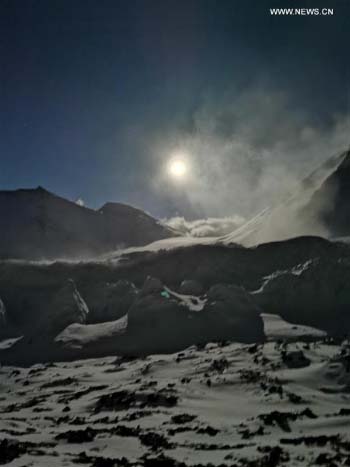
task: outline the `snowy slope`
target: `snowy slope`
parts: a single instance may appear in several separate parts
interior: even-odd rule
[[[350,418],[349,390],[350,374],[346,372],[346,360],[339,355],[340,347],[321,343],[309,344],[298,342],[286,346],[271,342],[265,345],[209,344],[202,350],[192,347],[180,353],[169,355],[154,355],[142,359],[110,357],[99,359],[42,365],[36,365],[30,368],[3,367],[0,371],[0,463],[13,467],[70,466],[84,464],[94,466],[171,466],[236,466],[263,467],[272,466],[345,465],[350,455],[350,439],[348,429]],[[299,360],[285,357],[298,356]]]
[[[326,223],[325,218],[329,211],[337,210],[337,204],[340,204],[335,197],[338,173],[342,168],[346,161],[350,160],[350,151],[348,150],[330,158],[297,185],[293,193],[287,193],[277,205],[267,207],[230,234],[221,239],[226,243],[238,243],[248,246],[266,242],[283,240],[292,237],[304,235],[317,235],[329,238],[340,233],[335,228],[335,221]],[[341,212],[336,215],[343,218],[350,200],[347,192],[346,200],[342,200]],[[350,184],[344,180],[342,184],[347,186]],[[347,233],[342,230],[342,235]],[[346,176],[348,180],[348,170]],[[350,229],[348,224],[346,228]]]

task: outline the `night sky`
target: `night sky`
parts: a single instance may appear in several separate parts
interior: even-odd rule
[[[0,0],[0,189],[43,186],[49,190],[73,200],[81,197],[87,206],[98,207],[106,201],[122,201],[138,206],[157,216],[184,215],[191,218],[203,216],[250,215],[280,194],[281,188],[341,147],[348,137],[349,103],[350,0],[268,0]],[[189,157],[190,175],[186,181],[176,183],[165,176],[164,167],[173,151],[185,150]],[[334,7],[334,16],[275,17],[270,15],[268,7]]]

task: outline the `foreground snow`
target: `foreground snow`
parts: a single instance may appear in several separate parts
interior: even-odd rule
[[[339,347],[318,343],[309,344],[300,342],[292,343],[287,346],[272,342],[263,346],[235,344],[224,345],[210,344],[201,350],[194,347],[173,355],[154,355],[143,359],[107,358],[34,366],[28,369],[2,367],[0,375],[0,408],[1,416],[0,463],[15,466],[70,466],[82,464],[97,466],[184,466],[201,465],[298,466],[313,465],[321,460],[338,459],[339,464],[349,458],[350,450],[348,427],[350,422],[350,376],[339,355]],[[289,359],[285,355],[299,357]]]

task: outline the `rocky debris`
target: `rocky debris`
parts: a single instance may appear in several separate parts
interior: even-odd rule
[[[350,416],[350,409],[346,408],[341,408],[337,414],[337,415],[342,416]]]
[[[53,443],[36,443],[25,441],[19,441],[15,439],[10,439],[6,438],[1,440],[0,441],[0,465],[7,464],[27,453],[34,455],[43,455],[47,454],[47,448],[53,447],[57,444]]]
[[[137,427],[136,428],[123,425],[117,425],[117,426],[108,431],[109,432],[121,437],[139,437],[140,435],[140,429],[141,428]]]
[[[112,410],[117,411],[126,410],[130,408],[140,408],[142,409],[146,407],[172,407],[177,405],[177,396],[164,391],[155,392],[151,393],[133,392],[122,390],[110,394],[106,394],[100,397],[97,402],[95,408],[95,413],[105,410]]]
[[[265,433],[264,427],[263,426],[259,426],[255,431],[253,431],[247,428],[239,431],[241,435],[242,439],[248,439],[253,438],[256,436],[263,436]]]
[[[119,280],[114,283],[102,283],[98,284],[92,288],[87,290],[85,294],[87,303],[89,308],[88,323],[96,323],[114,321],[127,314],[129,309],[137,297],[138,291],[134,285],[134,284],[126,280]]]
[[[146,410],[137,410],[128,414],[122,418],[122,420],[128,422],[133,421],[152,415],[156,411]]]
[[[221,357],[221,358],[213,360],[210,366],[210,371],[213,371],[218,373],[222,373],[229,367],[229,363],[225,357]]]
[[[143,461],[141,465],[144,467],[187,467],[185,463],[177,461],[169,457],[168,457],[161,453],[161,454],[155,457],[153,456],[144,456],[142,460]]]
[[[261,414],[257,417],[264,422],[265,425],[272,426],[276,425],[280,427],[283,431],[287,432],[291,432],[291,428],[289,422],[294,421],[301,417],[306,416],[304,417],[314,419],[318,417],[308,408],[307,408],[301,412],[287,412],[273,411],[267,414]]]
[[[0,464],[7,464],[11,462],[15,459],[26,453],[27,450],[26,445],[15,440],[11,439],[4,439],[0,441]]]
[[[89,427],[88,427],[83,430],[69,430],[59,434],[55,437],[55,439],[60,440],[64,440],[68,442],[69,443],[84,443],[93,441],[97,433],[97,431]]]
[[[336,467],[341,464],[340,463],[342,459],[342,456],[338,453],[337,455],[333,455],[328,453],[320,453],[314,460],[314,464],[317,465],[325,465],[329,467]]]
[[[51,388],[63,386],[67,386],[72,385],[77,383],[77,379],[72,377],[66,377],[68,378],[59,379],[51,381],[48,382],[43,384],[41,387],[43,389],[47,388]]]
[[[154,432],[146,432],[148,433],[141,434],[140,433],[139,438],[142,444],[148,447],[153,450],[166,449],[172,449],[173,445],[162,435]]]
[[[282,351],[281,355],[283,363],[289,368],[301,368],[306,367],[310,365],[310,359],[307,358],[302,350],[296,350],[294,351]]]
[[[289,401],[294,404],[305,404],[309,402],[307,401],[302,397],[301,396],[291,392],[286,392],[286,395]]]
[[[167,434],[170,436],[173,436],[179,433],[189,432],[193,432],[194,430],[194,428],[190,426],[186,425],[182,425],[175,428],[171,428],[167,430]]]
[[[203,295],[204,291],[204,288],[202,284],[198,281],[190,279],[186,279],[181,282],[179,289],[179,293],[182,294],[186,295],[199,296]]]
[[[59,403],[63,403],[66,404],[74,400],[80,399],[82,397],[92,392],[106,389],[109,386],[105,385],[97,385],[95,386],[90,386],[84,389],[67,394],[65,394],[60,398],[58,400]]]
[[[213,443],[201,443],[203,442],[195,443],[187,443],[181,444],[182,447],[190,448],[196,451],[219,451],[236,450],[240,450],[244,448],[249,447],[255,446],[255,443],[245,443],[229,444],[219,443],[221,444]],[[227,459],[232,458],[232,455],[228,455],[224,457]]]
[[[171,422],[175,424],[186,424],[191,422],[197,418],[197,416],[188,414],[184,413],[186,414],[181,414],[172,416],[171,418]]]
[[[261,371],[257,369],[240,369],[239,372],[240,379],[244,382],[248,383],[252,383],[254,384],[259,382],[265,379],[266,378],[265,374]]]
[[[36,406],[40,404],[46,400],[48,396],[49,395],[41,395],[33,398],[31,398],[24,402],[16,403],[8,405],[7,407],[2,410],[2,413],[17,412],[23,409],[27,408],[31,408]]]
[[[266,446],[257,449],[265,455],[257,461],[256,467],[276,467],[289,460],[289,454],[285,451],[279,446],[269,447],[271,446]],[[253,463],[251,467],[255,466]]]
[[[78,464],[87,464],[93,467],[134,467],[135,464],[130,462],[126,457],[118,458],[112,458],[99,456],[95,456],[87,455],[85,451],[83,451],[72,461]]]
[[[257,344],[253,344],[249,346],[247,350],[249,354],[255,354],[259,352],[259,350],[260,346]]]
[[[350,444],[346,442],[342,442],[341,437],[337,434],[335,435],[322,435],[308,436],[304,436],[293,438],[284,438],[280,439],[280,444],[293,445],[299,445],[304,444],[307,446],[314,446],[323,447],[329,444],[336,446],[342,447],[350,451]]]
[[[199,434],[206,434],[210,436],[215,436],[221,431],[219,430],[214,428],[208,425],[209,426],[199,428],[195,431]]]

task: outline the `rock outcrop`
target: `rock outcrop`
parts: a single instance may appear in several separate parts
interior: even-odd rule
[[[68,325],[75,323],[84,324],[86,322],[89,311],[87,306],[76,287],[74,281],[68,280],[66,284],[57,292],[52,301],[48,306],[48,312],[47,321],[45,318],[42,325],[48,336],[55,336],[65,329]]]
[[[133,303],[137,299],[138,291],[134,285],[134,284],[126,280],[120,280],[115,283],[104,283],[98,284],[91,290],[86,293],[86,301],[89,308],[88,323],[99,323],[103,322],[114,321],[120,318],[126,314]]]
[[[174,351],[190,345],[228,339],[243,342],[260,342],[264,340],[263,322],[259,314],[260,310],[243,288],[235,286],[217,285],[210,289],[203,309],[194,308],[191,301],[196,297],[175,294],[163,285],[159,279],[147,278],[138,299],[130,309],[129,314],[128,334],[141,348],[152,349],[156,352],[163,351]]]
[[[1,298],[0,299],[0,333],[3,331],[7,323],[6,316],[6,309],[4,304]]]
[[[204,293],[204,289],[202,284],[199,281],[188,279],[182,281],[180,286],[179,291],[181,294],[190,295],[200,296]]]
[[[253,300],[248,292],[242,287],[234,285],[216,284],[210,288],[207,294],[207,301],[203,311],[208,317],[207,329],[209,334],[207,338],[211,340],[226,339],[241,342],[260,342],[265,339],[264,328],[262,319],[260,315],[261,311]]]

